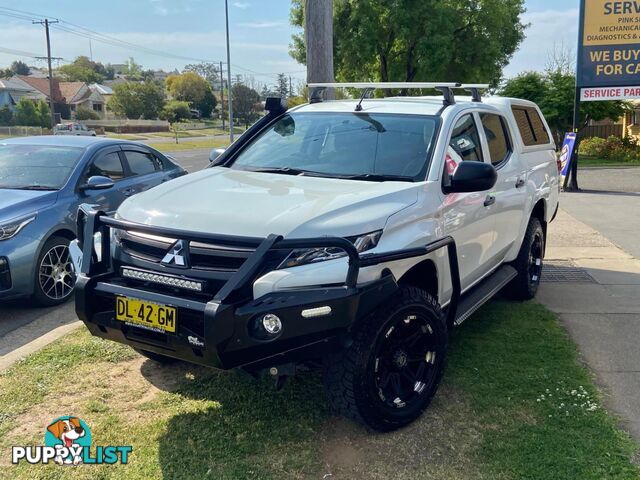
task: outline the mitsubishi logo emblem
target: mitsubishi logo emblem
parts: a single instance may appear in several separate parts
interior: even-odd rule
[[[173,265],[188,268],[188,253],[187,242],[183,240],[178,240],[170,249],[161,261],[162,264],[169,265]]]

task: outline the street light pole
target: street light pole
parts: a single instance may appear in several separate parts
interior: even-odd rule
[[[234,140],[234,136],[233,127],[234,129],[233,120],[232,97],[231,72],[230,53],[229,30],[228,0],[225,0],[225,9],[226,31],[227,64],[228,93],[228,106],[229,118],[230,140],[231,144]]]

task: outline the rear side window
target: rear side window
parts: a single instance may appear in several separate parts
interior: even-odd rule
[[[150,154],[136,151],[126,151],[125,153],[130,170],[132,175],[142,175],[154,172],[160,169],[159,165],[155,157]]]
[[[484,113],[480,115],[485,134],[487,139],[490,155],[491,164],[495,166],[500,164],[508,158],[511,152],[510,140],[506,123],[503,117],[493,114]]]
[[[550,138],[544,126],[544,124],[536,108],[531,107],[513,106],[512,109],[517,124],[525,145],[527,146],[546,145],[551,142]]]
[[[455,124],[449,146],[449,154],[452,150],[462,161],[483,161],[482,153],[482,149],[479,137],[479,133],[476,124],[472,115],[464,115]]]
[[[104,176],[110,178],[116,182],[124,177],[123,167],[119,156],[117,152],[112,152],[103,155],[94,160],[89,169],[86,175],[86,179],[87,179],[93,176]]]

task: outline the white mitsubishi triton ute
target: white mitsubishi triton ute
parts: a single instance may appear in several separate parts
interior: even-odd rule
[[[558,174],[553,137],[538,107],[529,101],[495,97],[481,99],[480,85],[418,84],[311,84],[311,103],[288,110],[280,99],[268,98],[265,115],[205,169],[169,182],[124,201],[114,216],[84,205],[78,215],[80,237],[72,249],[77,264],[76,311],[93,335],[127,344],[160,363],[175,359],[226,369],[241,368],[253,374],[272,374],[278,386],[301,365],[323,365],[328,401],[336,411],[381,432],[397,429],[416,419],[432,400],[444,372],[449,332],[504,287],[514,299],[531,299],[540,283],[547,227],[558,208]],[[366,93],[376,88],[433,88],[443,96],[368,99]],[[323,101],[323,89],[343,86],[362,90],[362,99]],[[469,90],[470,96],[455,98],[454,91]]]

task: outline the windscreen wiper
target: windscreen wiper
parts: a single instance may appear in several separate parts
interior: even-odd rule
[[[271,173],[298,176],[296,175],[307,176],[329,176],[331,175],[318,172],[288,167],[263,167],[265,168],[250,169],[246,171],[265,173]]]
[[[413,178],[406,176],[395,175],[377,174],[370,173],[366,174],[361,174],[344,176],[338,177],[353,180],[359,180],[380,182],[385,181],[392,181],[413,182]]]
[[[0,188],[4,188],[20,190],[33,190],[52,191],[57,189],[49,186],[35,185],[27,185],[25,186],[0,186]]]

